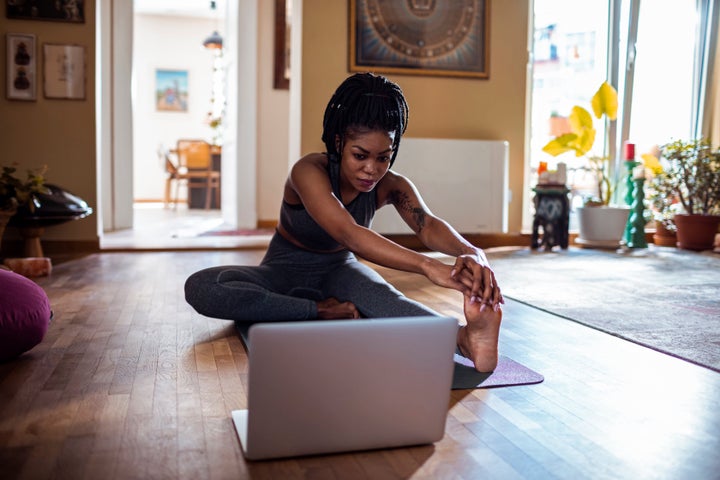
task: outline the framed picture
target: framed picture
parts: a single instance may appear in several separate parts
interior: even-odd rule
[[[50,99],[61,99],[84,100],[86,96],[85,73],[85,47],[76,45],[43,44],[43,73],[44,81],[43,85],[44,97]]]
[[[167,111],[188,112],[188,70],[176,70],[156,69],[156,109],[159,111]]]
[[[6,53],[7,64],[6,69],[7,74],[6,79],[6,97],[11,100],[19,100],[36,101],[37,81],[36,40],[35,35],[29,34],[9,34],[6,35],[6,44],[7,48]]]
[[[275,0],[275,22],[274,55],[274,89],[289,89],[290,73],[290,44],[291,40],[290,36],[291,14],[291,0]]]
[[[39,20],[58,21],[76,23],[84,23],[84,0],[6,0],[6,16],[10,19]]]
[[[397,1],[367,0],[350,0],[350,38],[349,71],[371,71],[382,73],[468,77],[489,79],[489,0],[443,0],[423,1],[417,0]]]

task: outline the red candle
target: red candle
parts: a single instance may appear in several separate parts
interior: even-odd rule
[[[624,145],[624,157],[626,161],[634,161],[635,157],[635,143],[625,142]]]

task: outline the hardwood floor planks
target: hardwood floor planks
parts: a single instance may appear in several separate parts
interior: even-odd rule
[[[257,264],[259,252],[165,252],[92,255],[56,265],[52,275],[36,280],[48,292],[55,317],[43,342],[16,360],[0,364],[0,461],[3,478],[106,478],[110,479],[151,478],[322,478],[334,479],[395,478],[431,479],[518,478],[677,478],[714,479],[720,469],[720,414],[715,405],[720,395],[720,374],[507,299],[500,340],[501,353],[545,375],[545,381],[538,385],[450,392],[445,437],[434,445],[263,462],[245,462],[230,416],[230,409],[246,408],[248,363],[246,354],[231,322],[201,317],[184,302],[183,282],[192,271],[219,264]],[[462,318],[460,294],[435,287],[417,276],[385,269],[377,269],[409,295],[441,313]]]

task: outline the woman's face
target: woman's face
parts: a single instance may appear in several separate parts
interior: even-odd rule
[[[359,131],[355,130],[346,133],[342,150],[341,168],[340,173],[342,189],[348,192],[356,191],[361,192],[368,192],[372,190],[388,171],[392,156],[395,133],[375,130],[365,130]]]

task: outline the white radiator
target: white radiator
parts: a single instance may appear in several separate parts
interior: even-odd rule
[[[507,208],[510,198],[508,187],[508,141],[409,138],[403,137],[393,170],[406,176],[416,185],[429,209],[436,215],[450,223],[459,233],[507,233]],[[392,205],[388,205],[378,210],[372,225],[375,231],[385,234],[413,233],[411,229],[405,224]]]

